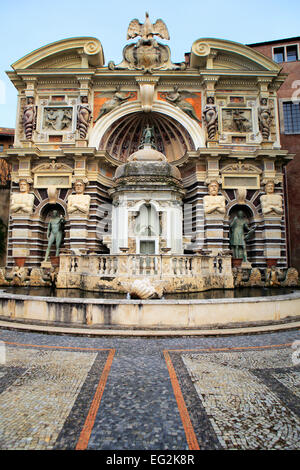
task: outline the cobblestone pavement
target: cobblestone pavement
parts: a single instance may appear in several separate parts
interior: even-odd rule
[[[300,340],[299,331],[287,331],[278,333],[221,337],[147,338],[125,337],[105,337],[97,338],[76,336],[40,334],[0,329],[0,449],[86,449],[109,450],[179,450],[218,449],[300,449],[300,375],[299,356],[295,348]]]

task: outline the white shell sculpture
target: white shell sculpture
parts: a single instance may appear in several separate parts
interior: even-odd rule
[[[149,280],[145,279],[136,279],[131,285],[129,289],[129,293],[131,297],[132,298],[136,297],[142,299],[147,299],[156,296],[157,294],[156,290]]]

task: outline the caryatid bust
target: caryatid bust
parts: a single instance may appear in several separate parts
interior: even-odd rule
[[[275,215],[280,216],[283,214],[282,201],[282,196],[278,194],[274,193],[275,186],[273,181],[268,181],[265,186],[265,192],[266,194],[261,196],[260,200],[261,202],[262,212],[264,216],[269,216],[269,215],[273,216]]]
[[[89,212],[90,200],[90,196],[86,194],[84,194],[85,186],[84,182],[81,180],[77,180],[74,184],[74,189],[76,194],[73,194],[69,196],[68,201],[68,213],[71,214],[88,214]]]
[[[219,217],[224,216],[225,212],[225,197],[222,195],[218,195],[219,187],[219,185],[217,181],[211,181],[208,186],[209,194],[209,195],[203,197],[204,209],[205,215],[209,215],[212,214],[215,216]]]
[[[34,198],[34,194],[28,192],[30,188],[28,183],[25,179],[19,180],[19,185],[20,193],[12,193],[11,200],[11,204],[10,208],[12,214],[31,214],[33,210]]]

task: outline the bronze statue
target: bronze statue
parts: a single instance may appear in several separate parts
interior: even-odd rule
[[[233,258],[242,258],[245,263],[247,261],[246,244],[246,240],[252,235],[256,228],[256,225],[250,228],[245,220],[245,216],[243,211],[239,210],[237,214],[234,218],[230,225],[230,244],[232,248],[233,252]],[[245,234],[245,230],[248,232]]]
[[[58,256],[63,236],[63,231],[65,220],[63,216],[59,215],[58,211],[54,210],[52,213],[52,217],[50,219],[48,226],[47,232],[48,244],[46,252],[45,260],[43,261],[47,261],[49,256],[51,247],[55,241],[56,247],[56,256]]]
[[[151,128],[149,124],[144,128],[142,135],[141,143],[139,147],[140,148],[141,148],[145,145],[151,145],[151,146],[156,148],[155,144],[154,143],[154,129],[152,126]]]

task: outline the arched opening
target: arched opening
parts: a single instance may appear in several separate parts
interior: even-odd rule
[[[144,128],[148,125],[154,129],[154,140],[157,150],[164,154],[169,162],[180,159],[187,151],[195,150],[194,144],[187,130],[177,121],[171,117],[157,112],[143,113],[139,112],[135,112],[118,118],[106,131],[101,139],[99,149],[105,150],[112,156],[122,161],[126,161],[131,154],[138,150],[141,140]]]

